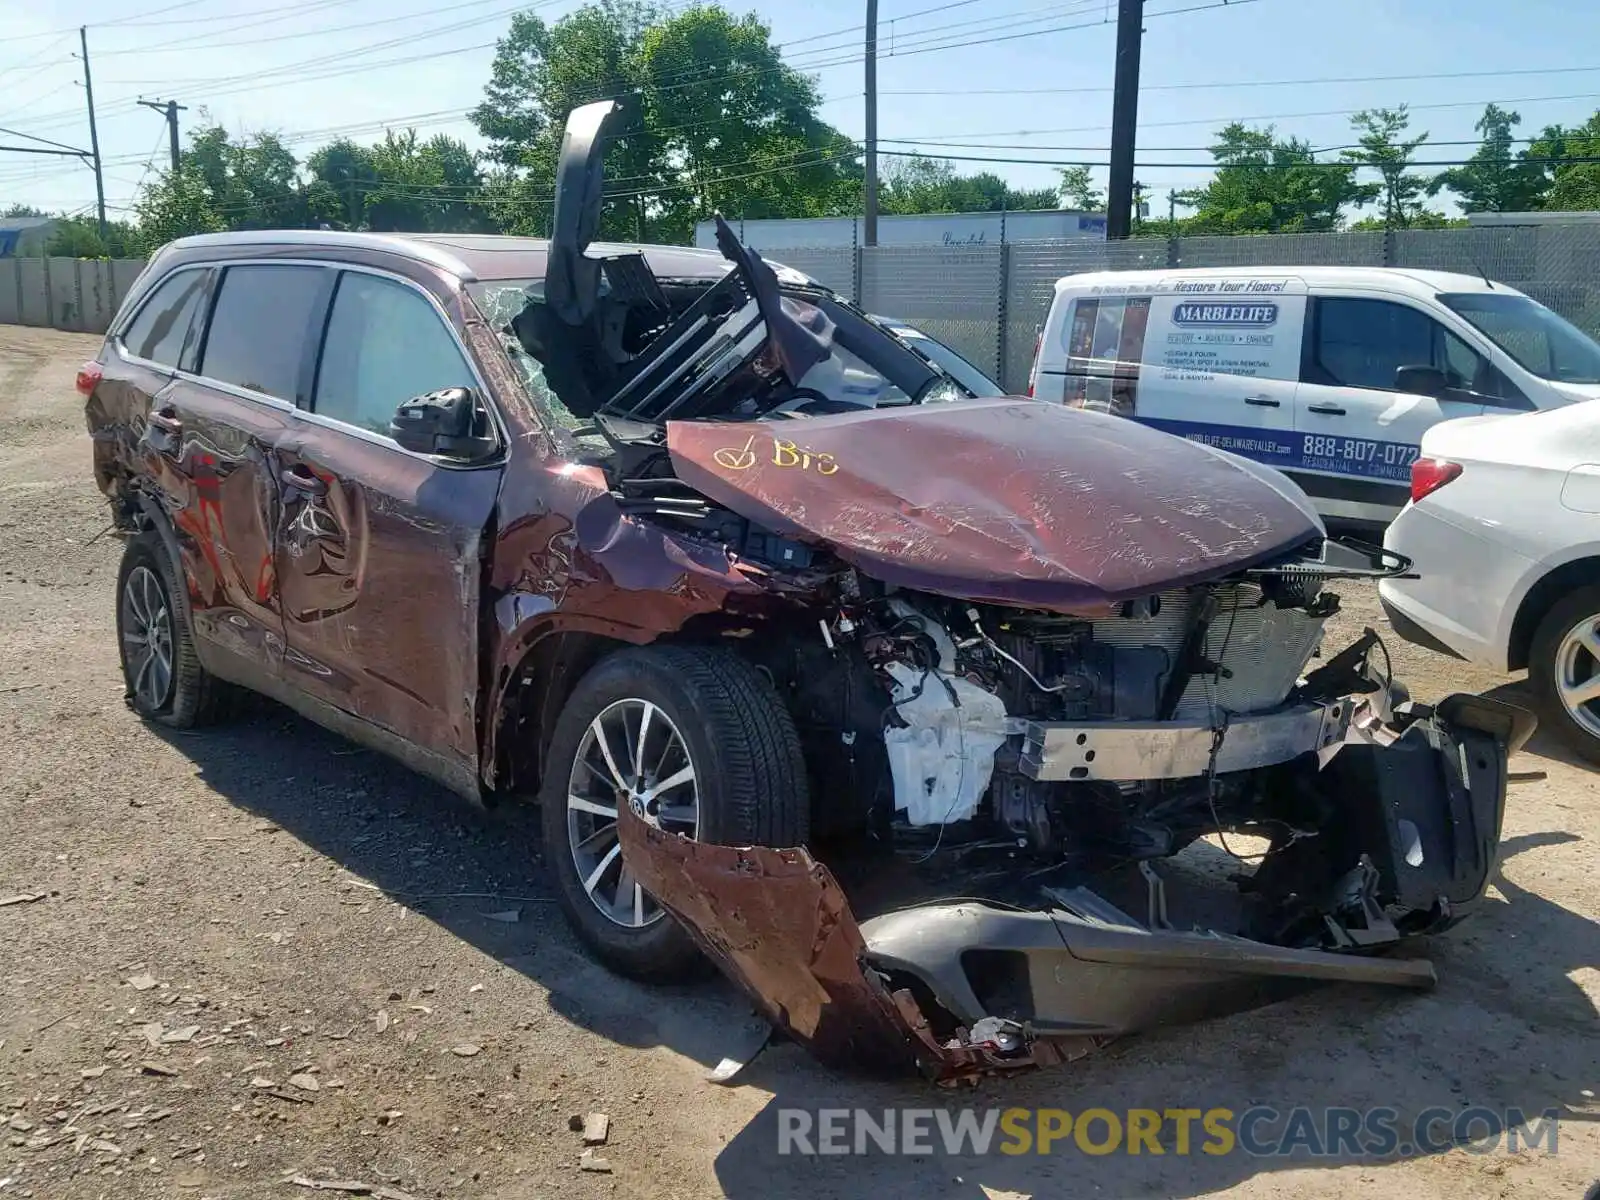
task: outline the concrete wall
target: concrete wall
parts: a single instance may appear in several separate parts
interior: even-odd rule
[[[145,264],[142,260],[86,260],[66,258],[7,258],[0,259],[0,324],[19,324],[90,333],[105,333],[121,301]]]

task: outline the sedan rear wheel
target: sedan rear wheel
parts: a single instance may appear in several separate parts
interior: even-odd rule
[[[1568,748],[1590,762],[1600,763],[1600,585],[1576,590],[1550,609],[1535,632],[1530,653],[1530,681],[1544,721]]]
[[[1557,652],[1556,688],[1563,704],[1572,719],[1592,736],[1600,737],[1600,713],[1595,709],[1600,702],[1600,615],[1587,617],[1565,635]]]

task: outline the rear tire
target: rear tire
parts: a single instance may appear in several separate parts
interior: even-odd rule
[[[201,667],[194,646],[193,630],[187,592],[165,541],[157,531],[147,530],[128,540],[117,577],[116,626],[127,704],[143,718],[175,728],[194,728],[217,721],[226,705],[228,687]]]
[[[1571,592],[1551,608],[1537,626],[1530,646],[1529,679],[1540,718],[1566,747],[1588,763],[1600,765],[1600,586],[1590,585]]]
[[[677,981],[703,973],[707,965],[689,935],[634,883],[617,849],[615,807],[633,792],[646,797],[647,820],[695,839],[719,844],[789,846],[805,843],[809,833],[809,800],[805,767],[796,728],[771,683],[744,660],[722,647],[661,646],[622,650],[603,660],[578,684],[559,717],[544,764],[541,798],[544,847],[562,909],[578,938],[606,965],[624,976],[647,981]]]

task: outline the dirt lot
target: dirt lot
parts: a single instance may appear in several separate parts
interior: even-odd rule
[[[0,898],[42,893],[42,900],[0,906],[0,1127],[0,1197],[312,1197],[289,1178],[359,1181],[415,1197],[1185,1196],[1578,1197],[1600,1177],[1600,927],[1600,818],[1594,777],[1557,757],[1521,756],[1512,767],[1549,776],[1513,787],[1497,903],[1430,949],[1443,982],[1424,996],[1331,988],[1244,1015],[1131,1041],[1064,1068],[952,1094],[907,1081],[877,1084],[825,1072],[791,1044],[771,1046],[730,1089],[705,1082],[705,1070],[746,1036],[749,1008],[719,982],[678,991],[645,989],[610,977],[582,956],[551,906],[528,813],[479,817],[422,780],[270,706],[232,727],[187,736],[144,728],[121,703],[111,601],[119,544],[106,536],[71,376],[95,340],[0,325]],[[1179,1154],[1088,1157],[1066,1143],[1050,1156],[778,1157],[780,1107],[1246,1108],[1255,1104],[1398,1108],[1404,1120],[1429,1106],[1561,1111],[1558,1152],[1445,1153],[1397,1161]],[[1396,666],[1420,700],[1506,682],[1400,646]],[[592,1110],[610,1114],[609,1174],[578,1170],[581,1139],[567,1118]],[[1372,595],[1349,590],[1341,635],[1378,620]]]

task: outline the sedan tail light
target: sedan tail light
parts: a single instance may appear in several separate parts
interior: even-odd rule
[[[83,364],[77,372],[75,384],[77,392],[86,399],[90,397],[103,378],[102,366],[97,362],[92,360]]]
[[[1410,495],[1413,503],[1421,500],[1461,475],[1463,471],[1462,465],[1452,461],[1435,458],[1421,458],[1413,463],[1410,470]]]

